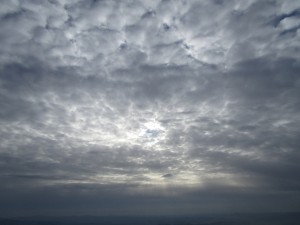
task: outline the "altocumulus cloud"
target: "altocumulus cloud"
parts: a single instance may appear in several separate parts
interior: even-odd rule
[[[272,0],[220,0],[186,1],[182,0],[114,1],[51,0],[47,1],[25,0],[2,0],[0,10],[0,190],[0,207],[3,215],[52,215],[81,213],[86,214],[169,214],[180,213],[296,211],[300,209],[300,165],[300,115],[300,2],[293,0],[280,1]]]

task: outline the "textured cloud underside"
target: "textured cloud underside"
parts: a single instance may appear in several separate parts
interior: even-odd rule
[[[85,187],[92,191],[107,185],[112,185],[111,195],[116,195],[120,188],[130,197],[132,191],[145,195],[179,196],[189,190],[189,196],[212,190],[224,192],[240,191],[262,193],[267,190],[277,193],[293,193],[300,188],[299,177],[300,93],[300,53],[300,1],[236,1],[232,0],[196,1],[126,1],[70,1],[66,0],[32,1],[7,0],[1,2],[0,19],[0,171],[3,193],[18,185],[26,189],[42,187],[51,189],[55,194],[60,186],[69,195],[79,192],[84,195]]]

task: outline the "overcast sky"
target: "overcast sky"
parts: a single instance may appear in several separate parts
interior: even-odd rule
[[[287,212],[300,211],[300,0],[294,0],[134,0],[1,0],[0,12],[0,216],[39,215],[64,215],[83,214],[96,215],[177,214],[251,212]]]

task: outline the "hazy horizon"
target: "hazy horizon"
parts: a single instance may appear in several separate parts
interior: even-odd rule
[[[213,214],[205,215],[183,216],[174,215],[170,216],[144,216],[140,215],[132,216],[93,216],[51,217],[20,217],[8,219],[0,218],[0,224],[11,225],[71,225],[108,225],[106,224],[115,225],[164,225],[212,225],[264,225],[268,224],[277,225],[297,225],[300,218],[300,212],[296,213],[274,213],[242,214],[238,213],[232,214]]]

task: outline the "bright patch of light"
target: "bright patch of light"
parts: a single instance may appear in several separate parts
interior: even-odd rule
[[[154,120],[150,120],[143,124],[141,126],[139,134],[140,137],[146,145],[147,146],[152,146],[156,144],[160,141],[164,139],[165,133],[164,129],[160,124],[160,123]]]

